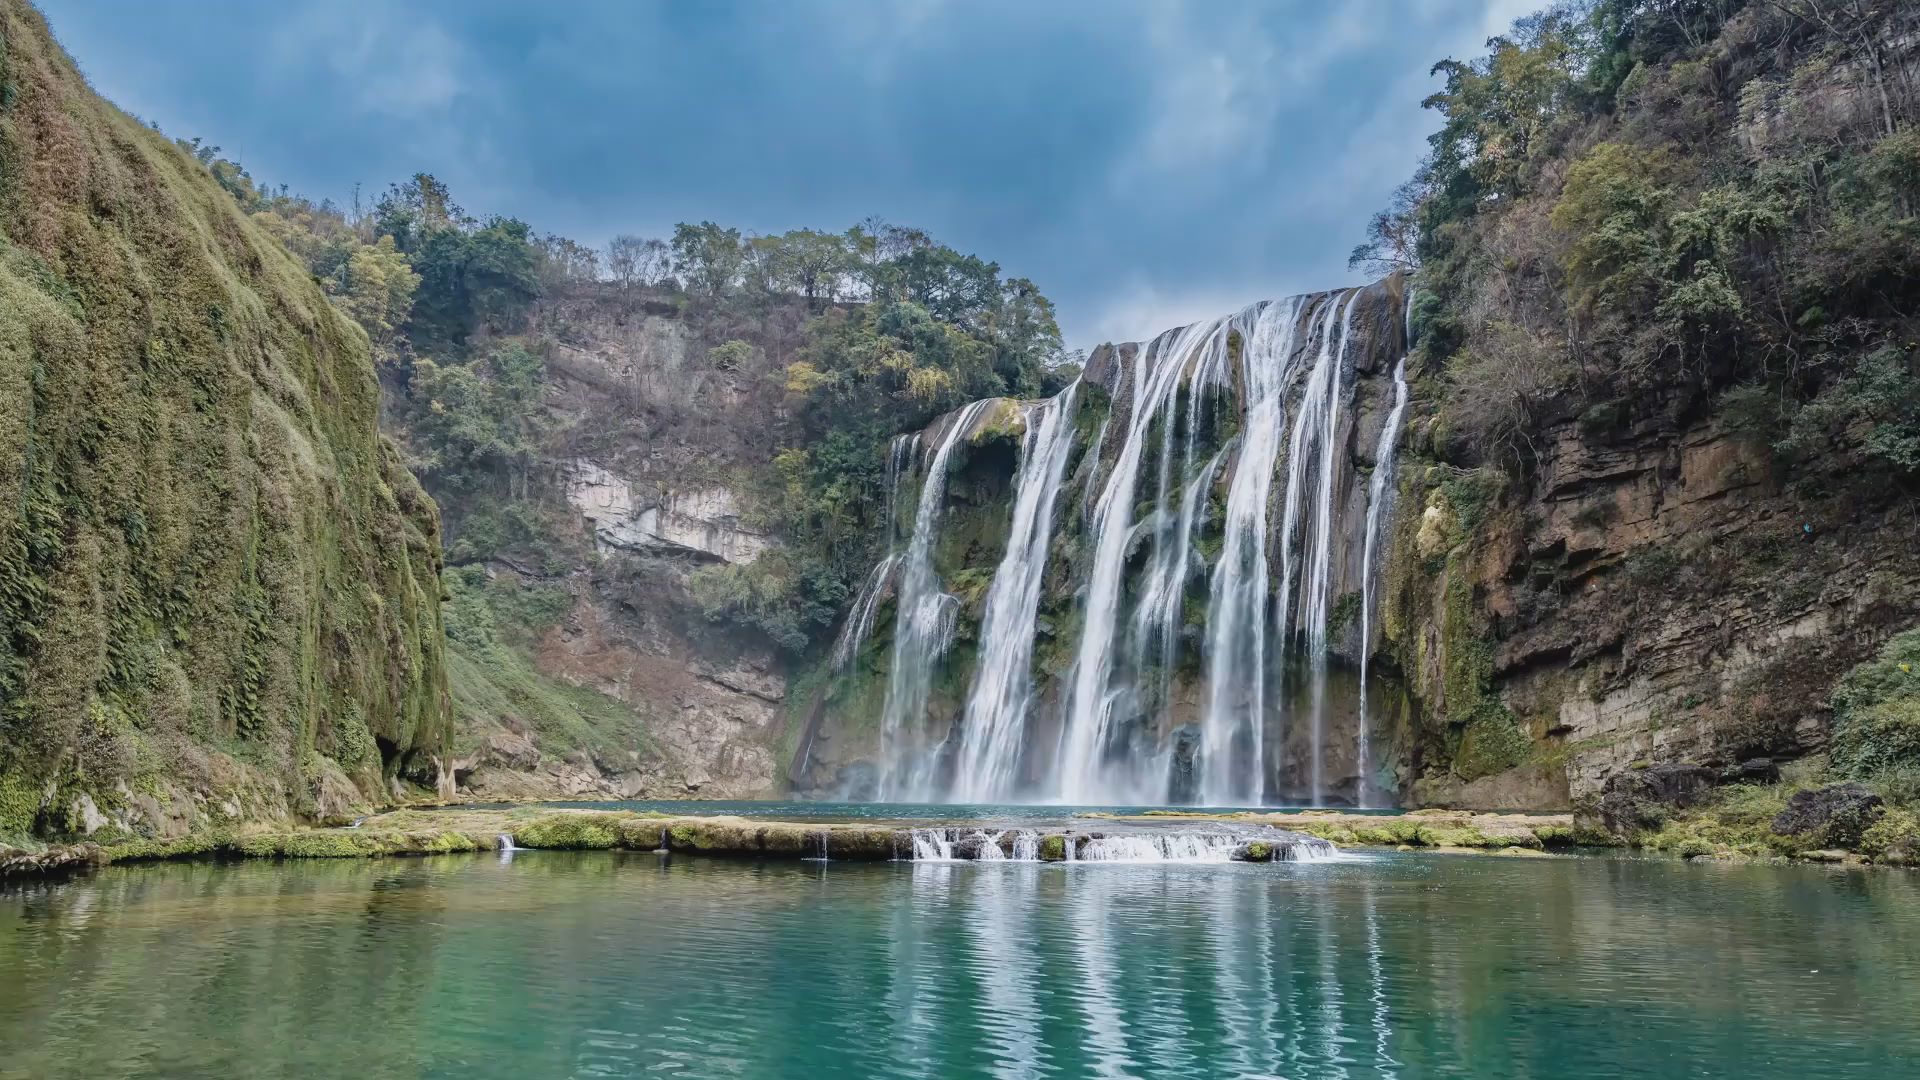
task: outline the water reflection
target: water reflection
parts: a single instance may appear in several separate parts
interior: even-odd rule
[[[224,1075],[338,1077],[634,1076],[657,1071],[712,1077],[1502,1077],[1898,1075],[1920,1050],[1920,880],[1910,876],[1611,859],[1519,861],[1394,855],[1363,862],[1259,866],[749,864],[636,854],[527,852],[512,857],[131,868],[0,895],[0,1077]]]

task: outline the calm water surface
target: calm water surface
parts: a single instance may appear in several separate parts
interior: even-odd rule
[[[1807,1077],[1912,1077],[1920,1060],[1920,876],[1606,858],[1518,860],[1390,853],[1331,863],[1260,866],[759,864],[632,853],[523,852],[509,856],[112,868],[90,878],[0,892],[0,1076],[9,1077],[1008,1077]]]

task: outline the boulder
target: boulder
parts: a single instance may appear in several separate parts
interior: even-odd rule
[[[1717,777],[1713,771],[1700,766],[1680,764],[1655,764],[1614,774],[1605,783],[1595,811],[1605,828],[1616,835],[1625,836],[1641,831],[1658,828],[1665,820],[1667,810],[1685,808],[1703,803],[1713,792]]]
[[[1884,798],[1861,785],[1849,782],[1795,793],[1771,824],[1775,834],[1804,837],[1817,848],[1857,848],[1864,834],[1884,811]]]
[[[1756,757],[1722,768],[1719,781],[1726,784],[1740,783],[1751,784],[1771,784],[1779,782],[1781,774],[1779,765],[1770,758]]]

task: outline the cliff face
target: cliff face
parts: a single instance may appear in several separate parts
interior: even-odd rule
[[[116,831],[168,835],[206,824],[297,815],[331,820],[381,797],[401,773],[431,783],[450,728],[439,611],[437,511],[376,430],[377,390],[364,334],[336,312],[303,269],[249,221],[194,160],[94,94],[25,2],[0,2],[0,834]]]
[[[1591,804],[1609,777],[1652,762],[1698,764],[1730,771],[1752,759],[1794,760],[1824,750],[1832,722],[1827,700],[1835,679],[1920,618],[1920,567],[1911,556],[1916,537],[1912,502],[1891,489],[1873,497],[1809,498],[1752,438],[1732,432],[1709,409],[1684,414],[1685,396],[1613,430],[1565,417],[1546,424],[1539,470],[1482,528],[1479,540],[1448,549],[1458,511],[1443,488],[1413,481],[1394,556],[1399,654],[1413,675],[1428,724],[1427,783],[1416,788],[1417,801],[1515,809]],[[1513,710],[1525,739],[1500,771],[1462,774],[1446,736],[1449,688],[1472,682],[1461,669],[1483,663],[1487,690]]]
[[[779,545],[757,515],[761,473],[779,445],[780,365],[767,348],[716,357],[680,307],[635,291],[586,283],[546,298],[536,316],[546,361],[545,401],[558,434],[546,452],[559,464],[529,497],[547,507],[549,540],[471,555],[462,535],[480,502],[447,495],[452,561],[495,591],[551,595],[556,610],[507,647],[475,652],[453,631],[456,670],[485,692],[455,694],[460,723],[455,773],[462,792],[479,798],[747,798],[773,795],[784,783],[775,748],[788,737],[786,658],[762,636],[705,618],[690,588],[694,573],[711,566],[748,567]],[[733,328],[770,344],[791,335],[793,312],[774,311],[760,328]]]

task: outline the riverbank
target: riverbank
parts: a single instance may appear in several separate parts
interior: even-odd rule
[[[1521,852],[1573,845],[1575,835],[1569,815],[1494,815],[1432,811],[1394,817],[1321,811],[1286,813],[1097,815],[1028,823],[893,821],[849,822],[773,821],[726,815],[672,815],[651,811],[521,807],[506,809],[401,809],[374,815],[349,828],[209,832],[179,839],[54,846],[36,851],[0,848],[0,875],[55,873],[117,863],[173,859],[352,858],[521,849],[636,850],[751,857],[869,861],[916,858],[938,850],[944,859],[994,859],[989,844],[1003,856],[1068,862],[1122,843],[1161,843],[1165,837],[1201,838],[1213,850],[1234,849],[1235,857],[1250,861],[1281,860],[1325,850],[1320,840],[1338,847],[1396,847]]]
[[[795,820],[622,809],[530,807],[397,809],[373,815],[351,828],[247,829],[213,831],[175,839],[53,845],[31,850],[0,845],[0,877],[69,873],[112,864],[175,859],[285,859],[407,856],[514,849],[658,851],[731,857],[845,861],[1018,859],[1043,861],[1225,859],[1272,862],[1321,857],[1333,849],[1391,849],[1534,856],[1580,848],[1633,847],[1707,861],[1904,865],[1898,858],[1875,859],[1855,851],[1820,849],[1789,853],[1753,853],[1750,845],[1718,844],[1674,852],[1654,834],[1632,844],[1566,814],[1512,814],[1430,809],[1392,816],[1324,810],[1219,813],[1155,810],[1135,814],[1085,813],[1011,821],[952,819]]]

